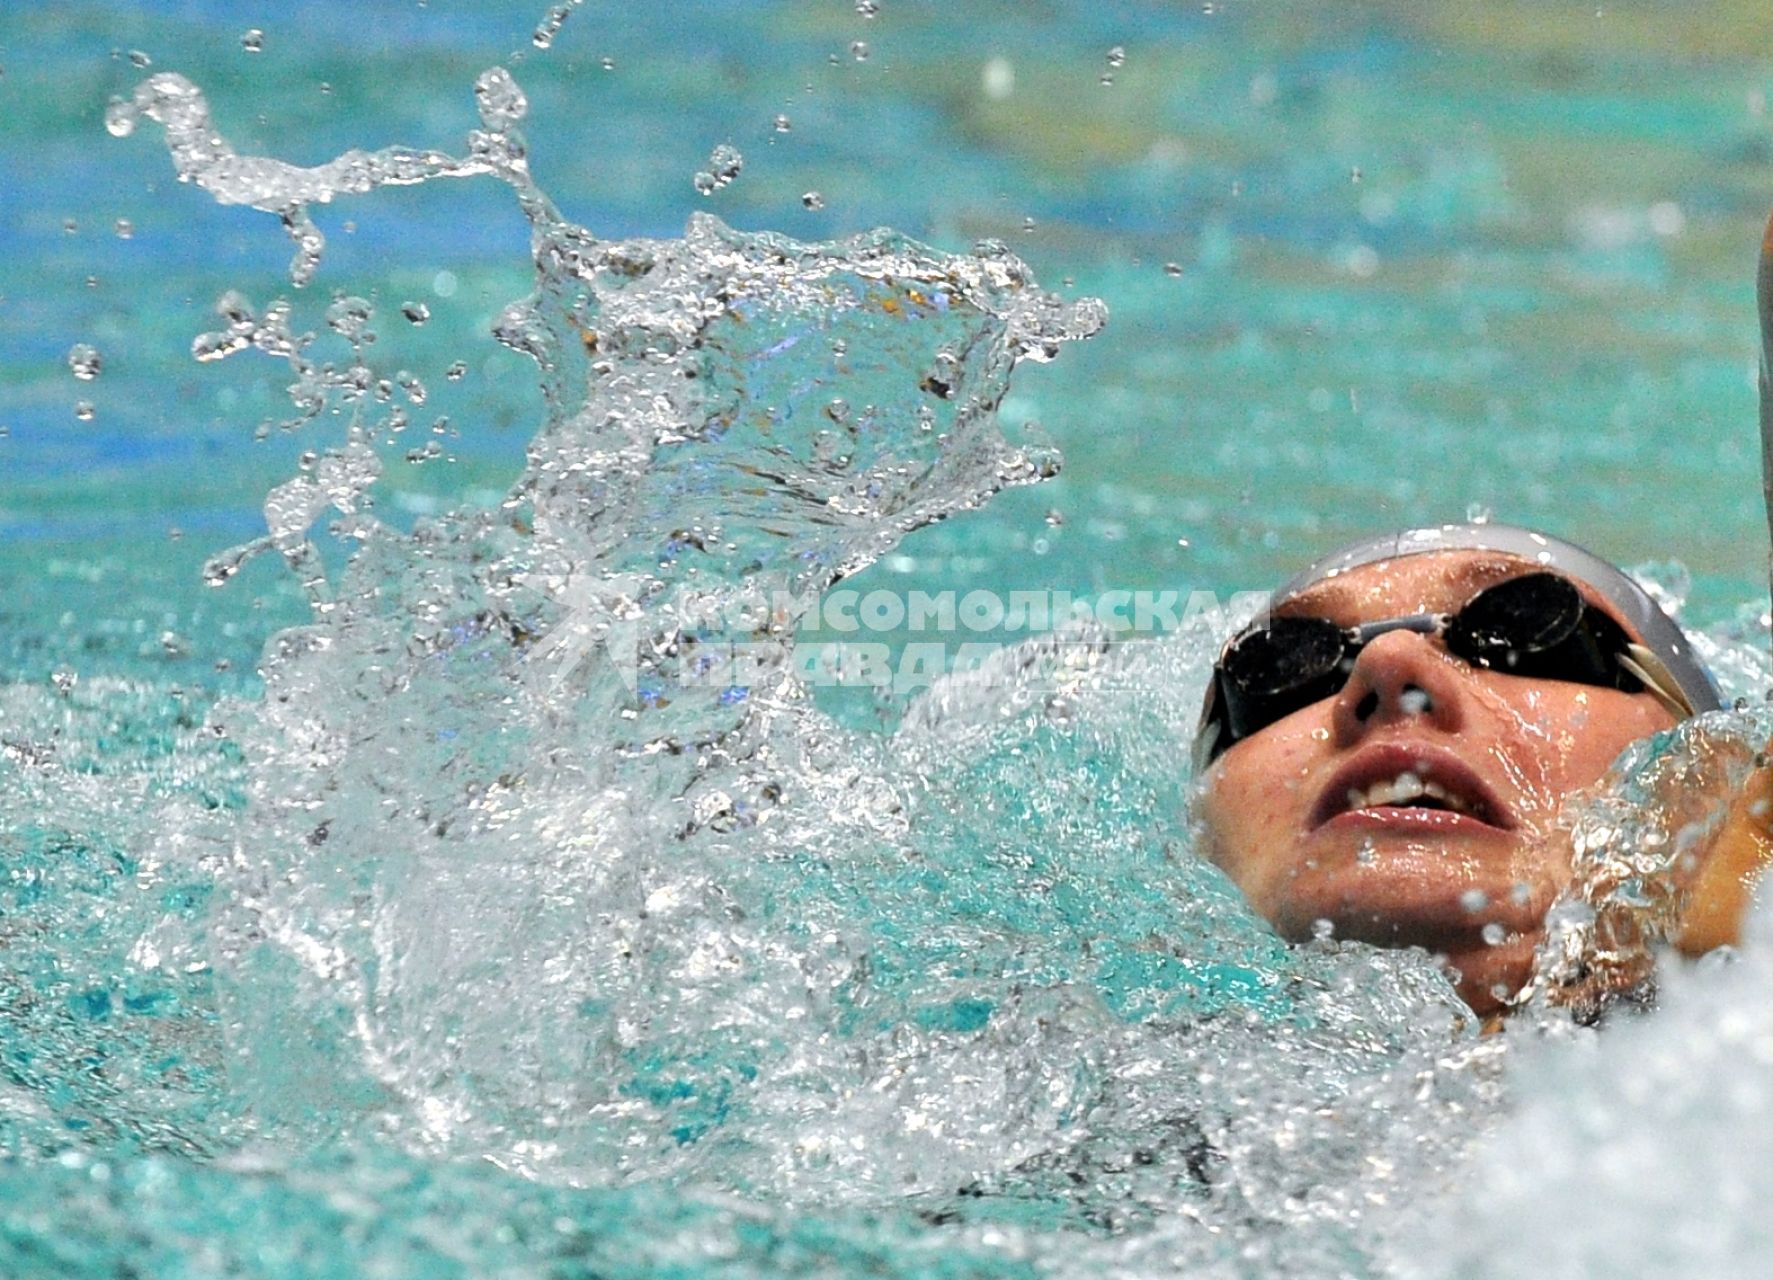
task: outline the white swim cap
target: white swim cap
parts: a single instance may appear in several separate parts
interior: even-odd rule
[[[1659,661],[1695,714],[1718,709],[1722,702],[1709,674],[1693,653],[1691,644],[1684,632],[1639,585],[1615,565],[1573,543],[1519,526],[1489,522],[1449,524],[1372,536],[1353,542],[1312,563],[1276,592],[1276,604],[1294,596],[1311,586],[1359,566],[1426,553],[1455,550],[1479,550],[1507,553],[1587,585],[1614,607],[1620,618]]]

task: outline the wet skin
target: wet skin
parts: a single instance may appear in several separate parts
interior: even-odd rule
[[[1204,778],[1201,805],[1209,852],[1262,915],[1290,940],[1309,939],[1318,921],[1328,921],[1336,936],[1387,946],[1419,946],[1444,957],[1462,996],[1480,1015],[1495,1012],[1526,980],[1548,906],[1570,879],[1569,851],[1556,822],[1565,798],[1597,781],[1625,746],[1674,722],[1653,696],[1562,681],[1517,677],[1477,668],[1448,653],[1438,637],[1402,630],[1385,633],[1363,648],[1341,692],[1287,716],[1225,751]],[[1541,568],[1516,557],[1478,550],[1417,555],[1351,570],[1275,607],[1275,615],[1321,616],[1346,625],[1421,612],[1454,612],[1482,587]],[[1406,772],[1438,785],[1451,799],[1396,803],[1372,799],[1372,787]],[[1589,603],[1613,612],[1584,587]]]

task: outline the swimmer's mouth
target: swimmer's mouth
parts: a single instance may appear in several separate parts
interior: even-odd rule
[[[1406,821],[1439,827],[1473,822],[1500,829],[1511,829],[1515,824],[1511,815],[1483,780],[1457,758],[1439,749],[1394,745],[1376,746],[1360,753],[1330,779],[1313,813],[1313,829],[1346,814],[1358,814],[1381,821]]]

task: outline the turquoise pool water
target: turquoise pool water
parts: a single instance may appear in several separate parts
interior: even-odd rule
[[[1213,618],[1119,649],[1086,627],[923,692],[738,680],[718,656],[744,643],[788,663],[795,619],[732,621],[746,586],[1012,597],[1257,591],[1347,533],[1487,511],[1573,537],[1654,573],[1709,628],[1732,694],[1760,694],[1766,559],[1754,430],[1752,260],[1773,180],[1766,111],[1773,27],[1754,5],[1353,6],[815,3],[574,5],[542,48],[548,5],[69,5],[16,16],[1,35],[0,406],[0,972],[0,1273],[11,1275],[1455,1275],[1744,1271],[1762,1244],[1750,1212],[1773,1166],[1728,1141],[1772,1106],[1762,961],[1672,978],[1666,1013],[1604,1041],[1554,1022],[1526,1053],[1481,1041],[1425,957],[1278,944],[1188,847],[1185,759]],[[327,250],[300,291],[277,217],[178,183],[161,123],[106,112],[165,74],[189,78],[238,152],[315,167],[352,148],[431,147],[499,170],[311,204]],[[193,361],[200,333],[259,339],[280,296],[319,364],[311,415],[290,400],[291,364],[258,350]],[[203,567],[265,533],[268,491],[286,538],[213,587]],[[1671,823],[1650,761],[1619,783]],[[721,620],[692,617],[693,592],[719,596]],[[882,624],[892,656],[924,637]],[[1718,740],[1766,734],[1746,712]]]

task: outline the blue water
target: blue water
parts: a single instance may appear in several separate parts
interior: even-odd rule
[[[751,701],[653,703],[632,731],[608,686],[535,702],[475,591],[534,626],[548,606],[473,578],[484,559],[525,554],[499,522],[419,548],[385,537],[348,574],[343,540],[319,538],[350,617],[321,618],[275,554],[210,589],[202,564],[263,531],[264,494],[338,437],[345,414],[255,442],[255,427],[289,417],[287,366],[250,353],[199,365],[189,353],[224,290],[295,297],[309,328],[335,290],[377,306],[376,368],[419,370],[431,394],[388,458],[374,514],[397,532],[445,511],[497,511],[548,416],[531,362],[487,337],[497,311],[533,285],[526,220],[496,180],[438,182],[315,207],[329,247],[314,285],[295,294],[276,219],[178,184],[156,128],[109,137],[105,102],[168,70],[198,82],[235,147],[304,164],[396,142],[461,151],[479,72],[503,64],[524,86],[533,175],[566,216],[605,240],[682,237],[692,212],[814,243],[888,226],[951,255],[1001,239],[1049,290],[1107,302],[1106,330],[1014,375],[998,416],[1009,449],[1058,447],[1064,472],[918,530],[844,586],[901,591],[1257,590],[1347,533],[1493,510],[1690,584],[1689,616],[1725,632],[1766,605],[1753,394],[1752,260],[1773,177],[1765,114],[1769,22],[1755,5],[1100,5],[767,3],[576,7],[547,51],[530,41],[546,4],[370,5],[71,4],[12,16],[0,49],[0,856],[4,856],[0,1274],[180,1275],[1323,1274],[1502,1274],[1524,1240],[1586,1265],[1648,1220],[1649,1192],[1610,1185],[1621,1213],[1577,1224],[1593,1170],[1555,1166],[1523,1191],[1502,1162],[1541,1129],[1626,1156],[1657,1140],[1704,1186],[1701,1133],[1764,1121],[1758,1074],[1709,1112],[1631,1095],[1632,1054],[1687,1061],[1650,1031],[1598,1064],[1501,1068],[1423,958],[1281,947],[1189,851],[1183,758],[1209,637],[1177,635],[1064,689],[957,684],[899,724],[907,699],[825,688],[771,720]],[[1685,1020],[1755,1042],[1756,968],[1688,994]],[[1756,1256],[1737,1198],[1670,1194],[1676,1215],[1711,1224],[1711,1275]],[[858,329],[850,346],[881,356],[880,402],[910,404],[928,352]],[[818,413],[810,357],[753,382],[760,403]],[[703,197],[691,180],[722,141],[745,154],[735,182]],[[1708,1171],[1713,1183],[1754,1189],[1768,1172],[1748,1157]],[[66,356],[81,341],[101,352],[99,377],[76,381]],[[446,458],[405,463],[440,414]],[[1621,1122],[1623,1096],[1667,1126],[1659,1139]],[[719,351],[759,369],[743,329]]]

